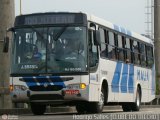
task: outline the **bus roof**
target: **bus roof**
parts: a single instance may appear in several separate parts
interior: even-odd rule
[[[87,14],[87,18],[89,22],[90,21],[106,27],[112,29],[116,30],[117,31],[125,34],[134,38],[145,42],[153,45],[153,41],[150,39],[146,37],[135,32],[129,30],[117,25],[105,20],[101,18],[97,17],[96,16]]]
[[[85,14],[87,16],[87,20],[98,24],[106,27],[112,29],[121,33],[123,33],[129,36],[142,41],[153,45],[153,41],[150,39],[146,37],[135,32],[131,31],[127,29],[112,23],[101,18],[97,17],[96,16],[81,12],[47,12],[43,13],[37,13],[22,15],[16,17],[25,16],[30,16],[46,14],[79,14],[77,13],[81,14]]]

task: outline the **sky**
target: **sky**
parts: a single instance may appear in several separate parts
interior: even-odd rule
[[[145,10],[146,12],[145,6],[146,8],[146,1],[148,0],[22,0],[22,14],[38,13],[43,12],[52,12],[56,11],[56,12],[60,11],[75,12],[84,12],[95,15],[96,16],[104,19],[113,23],[124,27],[130,30],[134,31],[138,33],[143,34],[145,33],[146,25],[145,23],[146,19]],[[20,0],[15,0],[15,12],[16,16],[20,14]]]

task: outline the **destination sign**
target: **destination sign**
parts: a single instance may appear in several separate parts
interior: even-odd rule
[[[75,19],[75,16],[73,15],[40,15],[38,16],[26,16],[25,19],[25,23],[23,24],[27,25],[40,24],[55,24],[70,23],[74,23]]]
[[[15,22],[15,26],[30,25],[44,25],[48,24],[46,25],[62,24],[78,24],[87,25],[87,18],[85,14],[79,13],[74,13],[76,14],[72,13],[71,14],[69,13],[38,13],[40,14],[35,14],[25,15],[17,16]]]

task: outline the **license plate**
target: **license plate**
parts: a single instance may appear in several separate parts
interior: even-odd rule
[[[79,94],[79,90],[65,90],[65,93],[71,95],[75,94]]]

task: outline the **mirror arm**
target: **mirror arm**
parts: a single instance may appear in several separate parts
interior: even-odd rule
[[[6,33],[3,43],[3,51],[4,53],[8,53],[9,47],[9,37],[7,36],[7,32],[11,32],[10,31],[14,32],[15,28],[14,27],[10,27],[12,28],[8,28],[6,31]]]
[[[3,51],[4,53],[8,53],[9,47],[9,37],[5,37],[3,43],[4,41],[3,46]]]

